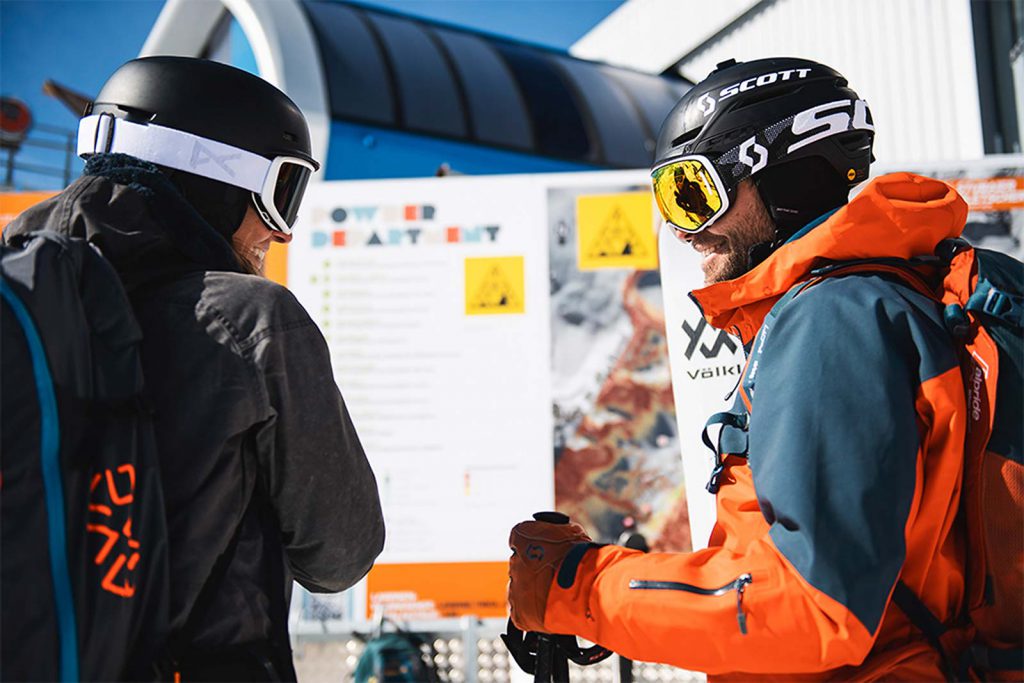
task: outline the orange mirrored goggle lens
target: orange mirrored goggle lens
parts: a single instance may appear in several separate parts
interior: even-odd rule
[[[703,161],[696,159],[682,159],[656,169],[652,174],[654,192],[657,204],[664,219],[679,230],[686,232],[697,232],[707,225],[709,221],[721,212],[724,204],[726,204],[711,172]]]

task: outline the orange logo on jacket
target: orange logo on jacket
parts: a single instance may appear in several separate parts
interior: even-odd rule
[[[86,523],[86,531],[106,537],[94,558],[94,564],[105,567],[106,572],[100,586],[106,591],[125,598],[131,598],[135,592],[135,585],[129,580],[140,560],[140,542],[132,536],[131,505],[134,499],[135,471],[133,465],[127,463],[117,467],[116,470],[108,469],[94,475],[91,482],[89,512],[101,518],[100,523]]]

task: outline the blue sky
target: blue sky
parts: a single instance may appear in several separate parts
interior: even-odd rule
[[[0,0],[0,93],[26,101],[37,123],[73,130],[78,120],[64,106],[41,92],[42,82],[48,78],[88,95],[94,95],[115,68],[138,54],[163,5],[163,0]],[[383,8],[562,49],[566,49],[621,4],[623,0],[360,0],[358,4]],[[44,189],[60,187],[61,179],[29,174],[15,174],[18,189]],[[63,164],[63,154],[24,150],[23,159],[51,165]]]

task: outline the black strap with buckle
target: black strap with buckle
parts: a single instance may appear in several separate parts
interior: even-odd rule
[[[518,666],[525,672],[534,676],[534,683],[569,683],[568,661],[581,666],[586,666],[602,661],[611,655],[612,651],[597,645],[586,648],[581,647],[574,636],[549,634],[531,632],[523,633],[509,619],[506,633],[500,636]]]

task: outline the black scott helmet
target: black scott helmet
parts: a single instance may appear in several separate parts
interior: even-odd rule
[[[709,76],[689,91],[671,111],[660,130],[652,174],[657,202],[665,219],[680,233],[697,233],[725,213],[734,199],[737,185],[751,176],[783,239],[824,212],[846,203],[850,188],[868,178],[874,127],[868,106],[847,84],[846,79],[834,69],[812,61],[794,58],[772,58],[740,63],[730,60],[719,64]]]
[[[257,76],[221,63],[194,58],[161,56],[136,59],[125,63],[110,77],[79,124],[78,155],[85,157],[99,153],[124,153],[166,167],[248,190],[268,227],[289,235],[309,178],[320,166],[312,157],[308,127],[301,111],[283,92]]]

